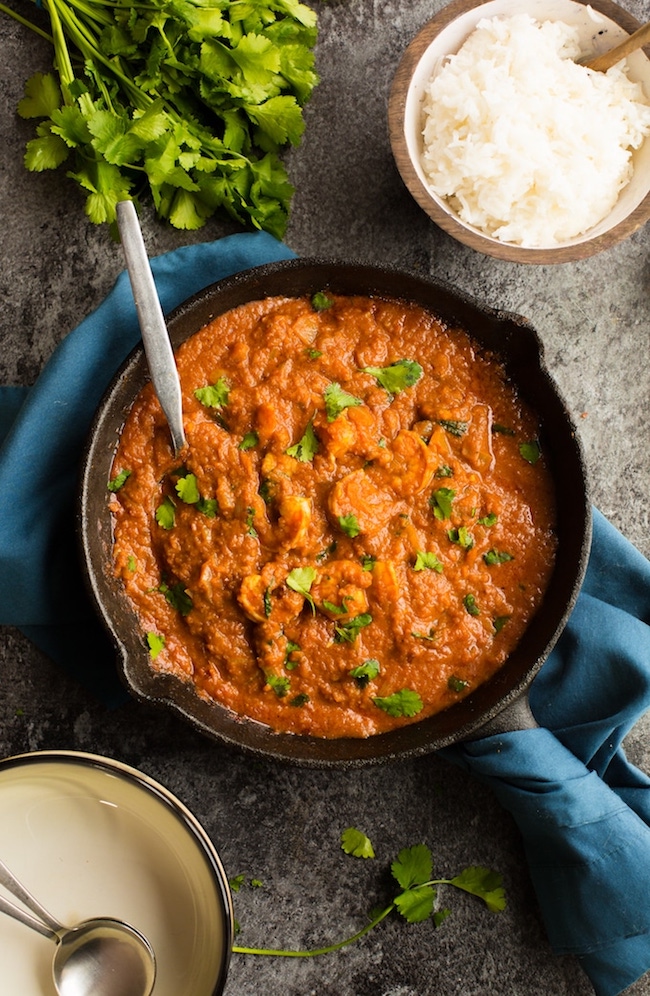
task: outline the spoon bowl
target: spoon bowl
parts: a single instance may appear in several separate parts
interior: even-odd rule
[[[155,980],[155,959],[150,945],[141,933],[125,923],[109,918],[98,918],[85,921],[65,931],[59,938],[53,961],[53,979],[59,996],[150,996]]]

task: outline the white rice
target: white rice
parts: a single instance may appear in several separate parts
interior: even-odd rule
[[[581,57],[578,30],[562,22],[539,22],[524,14],[505,18],[482,19],[457,54],[450,57],[430,83],[425,97],[422,166],[433,191],[447,202],[464,222],[499,240],[528,247],[551,247],[576,237],[596,225],[613,209],[620,192],[633,175],[632,150],[639,148],[650,131],[650,106],[640,85],[628,79],[622,62],[605,73],[592,72],[573,61]]]

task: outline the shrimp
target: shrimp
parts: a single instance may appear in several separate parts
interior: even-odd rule
[[[304,603],[304,596],[287,587],[283,582],[287,571],[273,562],[268,562],[262,569],[262,574],[254,573],[246,575],[242,580],[237,596],[238,601],[244,612],[251,621],[258,623],[271,623],[280,629],[284,623],[296,618],[300,613]]]
[[[279,542],[279,546],[285,550],[298,548],[304,544],[312,518],[312,507],[310,499],[301,496],[289,495],[279,501],[279,520],[277,524],[275,534]]]
[[[389,446],[390,460],[385,468],[389,486],[397,495],[404,498],[423,490],[430,484],[436,469],[436,465],[433,451],[429,449],[419,434],[411,430],[400,430]]]
[[[331,561],[319,571],[316,581],[311,586],[310,593],[320,611],[332,619],[343,621],[366,612],[368,608],[368,601],[365,589],[372,585],[372,578],[359,562],[345,559]]]
[[[335,522],[340,523],[341,519],[353,516],[356,520],[360,532],[368,536],[374,536],[387,524],[395,511],[395,502],[385,489],[380,488],[364,469],[359,469],[348,474],[335,483],[328,497],[328,509]]]

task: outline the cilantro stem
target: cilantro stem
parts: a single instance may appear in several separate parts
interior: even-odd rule
[[[51,44],[53,44],[54,40],[52,36],[35,24],[22,16],[4,4],[0,2],[0,11],[11,17],[16,21],[40,36]]]
[[[395,908],[395,903],[391,904],[374,917],[367,925],[351,936],[341,941],[320,948],[296,951],[279,949],[253,948],[233,945],[231,950],[235,953],[257,955],[299,958],[310,958],[334,952],[357,941],[367,934],[391,913]]]

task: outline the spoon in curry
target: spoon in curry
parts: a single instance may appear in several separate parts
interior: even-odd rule
[[[146,357],[153,385],[169,426],[175,456],[187,446],[183,424],[181,390],[178,372],[168,332],[147,254],[141,229],[133,201],[119,201],[116,208],[118,227],[132,289]]]

